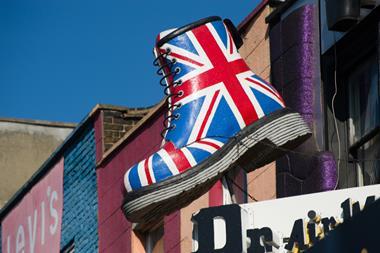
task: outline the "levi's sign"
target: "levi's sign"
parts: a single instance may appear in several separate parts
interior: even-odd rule
[[[2,253],[37,253],[48,252],[54,253],[59,252],[60,248],[61,226],[62,219],[63,195],[63,159],[61,159],[48,173],[45,177],[40,180],[23,198],[20,202],[4,219],[1,224],[2,232]]]
[[[202,209],[192,216],[193,226],[193,252],[200,253],[242,253],[289,252],[303,252],[322,239],[342,223],[374,202],[380,194],[380,185],[376,185],[305,195],[240,205],[229,205]]]

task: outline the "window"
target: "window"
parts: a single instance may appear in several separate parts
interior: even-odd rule
[[[333,152],[337,159],[339,181],[338,188],[346,188],[380,183],[380,99],[379,84],[380,28],[379,17],[373,10],[353,28],[342,36],[339,40],[334,42],[333,46],[322,55],[321,62],[324,101],[325,129],[326,150]],[[322,37],[326,35],[322,33]]]
[[[164,252],[164,219],[155,220],[150,222],[142,223],[133,223],[133,232],[131,240],[132,248],[133,252],[155,253],[159,253]]]
[[[349,122],[348,126],[349,132],[349,150],[352,156],[357,172],[357,181],[359,186],[364,185],[380,183],[380,162],[377,160],[380,156],[380,108],[379,73],[376,54],[373,54],[357,64],[348,76],[349,114]]]
[[[155,253],[164,252],[163,241],[164,230],[164,226],[162,225],[152,231],[147,232],[146,237],[145,248],[147,253]]]

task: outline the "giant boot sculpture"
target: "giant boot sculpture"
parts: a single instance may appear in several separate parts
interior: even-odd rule
[[[209,17],[179,28],[164,32],[159,35],[155,46],[156,60],[167,97],[168,107],[163,134],[165,142],[160,150],[127,170],[124,179],[127,195],[123,207],[126,217],[132,222],[142,222],[161,217],[188,204],[209,190],[216,181],[237,164],[242,165],[249,171],[275,160],[287,150],[301,144],[310,134],[310,130],[298,114],[285,107],[283,99],[274,88],[251,71],[239,54],[231,34],[224,22],[218,17]]]

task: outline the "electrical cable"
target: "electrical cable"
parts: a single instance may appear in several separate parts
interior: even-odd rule
[[[331,103],[335,129],[338,143],[338,152],[337,167],[336,172],[337,176],[336,183],[334,190],[336,190],[339,184],[340,176],[340,169],[341,149],[341,143],[338,125],[335,110],[335,100],[338,93],[337,74],[337,58],[336,45],[336,41],[335,32],[333,32],[334,42],[334,95],[333,95]]]
[[[265,142],[261,142],[261,143],[270,147],[274,149],[278,149],[288,153],[293,153],[302,156],[311,158],[309,157],[319,158],[319,156],[317,155],[301,152],[285,148],[279,147],[273,144]],[[242,192],[248,196],[251,199],[257,202],[258,200],[247,191],[245,190],[226,174],[225,176],[227,180],[228,180],[233,184]],[[340,161],[349,162],[356,162],[361,161],[361,162],[365,161],[367,162],[371,161],[375,162],[380,161],[380,159],[353,159],[349,160],[343,159],[335,159],[340,163]],[[293,178],[301,183],[302,183],[306,180],[297,177],[293,175],[289,175]],[[249,136],[248,138],[256,141],[260,141],[259,139],[254,137],[255,136]],[[240,142],[241,146],[246,146],[246,148],[248,148],[244,143]],[[336,185],[335,188],[333,189],[336,189]]]
[[[277,149],[288,152],[288,153],[292,153],[300,155],[300,156],[309,157],[319,158],[319,155],[312,154],[304,152],[296,151],[292,149],[285,148],[277,146],[273,144],[265,142],[260,142],[260,144],[261,144],[272,147],[273,149]],[[365,162],[376,161],[380,161],[380,158],[376,158],[372,159],[335,159],[343,162],[347,162],[351,163],[352,162]],[[253,136],[249,136],[246,138],[252,139],[258,142],[263,140],[254,137]],[[216,136],[214,137],[229,138],[234,138],[234,136],[227,137],[223,136]],[[239,143],[241,144],[244,146],[246,145],[243,143]]]
[[[258,200],[247,191],[245,190],[238,184],[226,174],[225,177],[226,179],[234,185],[242,192],[245,194],[251,199],[257,202],[260,200]]]

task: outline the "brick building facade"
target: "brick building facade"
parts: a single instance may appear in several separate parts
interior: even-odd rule
[[[31,176],[42,164],[50,155],[65,139],[75,127],[75,124],[35,120],[0,118],[0,206],[1,209],[5,204]]]
[[[271,66],[270,63],[270,48],[268,32],[269,32],[269,27],[265,20],[265,19],[270,13],[270,8],[266,1],[262,1],[262,3],[239,25],[239,29],[242,34],[244,44],[239,50],[244,59],[250,68],[257,74],[267,81],[270,81]],[[247,182],[248,192],[257,200],[264,200],[276,198],[276,169],[275,162],[250,173],[247,178]],[[250,202],[255,200],[248,198]]]
[[[46,227],[46,219],[41,217],[47,212],[46,202],[41,209],[36,203],[36,199],[33,193],[38,185],[42,183],[51,172],[57,169],[56,165],[57,161],[63,160],[63,181],[61,186],[63,191],[62,208],[54,214],[61,213],[60,245],[56,246],[64,252],[72,252],[64,250],[74,250],[78,252],[98,252],[98,190],[96,170],[96,150],[106,148],[116,142],[146,114],[149,109],[128,108],[102,105],[97,105],[93,110],[73,131],[48,159],[1,210],[0,215],[1,223],[0,227],[1,243],[0,252],[13,252],[18,246],[19,252],[33,252],[32,247],[36,247],[36,240],[41,239],[42,245],[44,240],[42,236],[49,227]],[[38,233],[34,232],[32,238],[26,227],[14,236],[5,231],[3,224],[18,206],[23,205],[31,199],[34,210],[27,218],[34,221],[25,227],[37,225],[36,231],[43,231],[40,238]],[[105,137],[111,134],[112,138]],[[50,205],[55,204],[50,201]]]
[[[125,218],[120,207],[124,197],[123,176],[127,168],[147,155],[155,151],[161,144],[161,136],[162,122],[165,111],[165,103],[161,103],[153,108],[141,108],[137,109],[112,106],[96,106],[93,110],[48,160],[17,195],[12,199],[11,203],[1,210],[0,218],[2,221],[33,187],[51,168],[51,162],[63,157],[64,161],[63,186],[63,204],[61,238],[61,246],[62,252],[69,252],[73,250],[77,252],[179,252],[190,252],[192,247],[192,227],[191,218],[192,214],[201,208],[225,204],[223,184],[219,181],[209,192],[186,207],[174,213],[155,223],[144,226],[129,223]],[[240,29],[246,42],[241,51],[248,64],[267,80],[269,80],[270,69],[269,60],[269,41],[266,35],[267,27],[265,23],[265,18],[269,12],[269,8],[265,2],[258,7],[242,25]],[[276,194],[275,181],[275,162],[251,173],[247,176],[242,172],[232,175],[235,182],[241,188],[233,187],[239,203],[274,198]],[[258,56],[263,61],[255,61]],[[251,32],[256,29],[260,32]],[[244,193],[248,189],[249,194]]]
[[[359,140],[348,145],[350,137],[349,133],[344,133],[343,143],[338,143],[333,123],[335,119],[341,133],[351,127],[346,114],[349,109],[343,107],[344,102],[338,106],[337,115],[333,115],[331,105],[332,69],[327,67],[334,66],[334,44],[331,40],[331,34],[325,27],[324,1],[305,0],[289,1],[275,9],[270,8],[268,0],[263,0],[238,27],[244,41],[240,52],[250,67],[259,75],[272,82],[283,96],[288,106],[300,113],[313,131],[313,137],[295,151],[274,162],[247,175],[242,170],[230,175],[234,183],[232,191],[235,195],[237,203],[243,203],[329,190],[333,190],[338,187],[359,186],[354,182],[371,183],[373,178],[364,178],[365,173],[369,175],[369,170],[377,170],[375,166],[368,169],[368,163],[360,164],[359,155],[366,155],[373,158],[373,147],[378,147],[378,138],[379,120],[375,122],[372,132],[363,134]],[[62,230],[60,247],[63,251],[112,253],[116,252],[139,253],[183,253],[192,251],[192,215],[202,208],[231,203],[223,183],[219,181],[205,194],[185,207],[160,220],[147,224],[132,224],[125,217],[121,208],[125,195],[123,179],[127,168],[156,151],[160,146],[162,140],[160,134],[165,111],[165,102],[161,103],[152,108],[126,108],[111,106],[97,106],[75,130],[31,179],[0,212],[1,223],[49,171],[57,160],[64,157]],[[369,31],[378,31],[379,12],[378,8],[363,20],[371,18]],[[350,47],[351,40],[344,38],[351,33],[360,34],[358,29],[345,34],[339,34],[339,46],[343,51]],[[355,170],[350,170],[351,166],[356,166],[357,176],[351,177]],[[370,150],[362,150],[364,146],[370,144]],[[377,36],[375,42],[375,48],[379,45]],[[350,154],[349,150],[355,149],[356,153]],[[359,174],[361,166],[367,167]],[[337,169],[341,171],[343,176],[339,177]],[[337,152],[341,145],[343,152]],[[378,111],[373,112],[376,119]],[[3,247],[0,251],[8,253]],[[346,58],[338,54],[341,60]],[[353,71],[361,73],[361,69]],[[4,238],[0,237],[4,246]],[[372,54],[377,55],[376,49]],[[352,82],[358,79],[353,77]]]
[[[98,248],[97,246],[98,236],[97,230],[98,224],[97,213],[98,207],[95,162],[95,137],[93,125],[91,124],[82,130],[84,131],[75,139],[75,141],[63,154],[64,159],[63,190],[63,209],[61,247],[62,248],[74,242],[75,250],[81,252],[96,252]]]
[[[192,247],[192,227],[191,218],[192,214],[201,208],[225,204],[223,184],[219,181],[209,192],[186,207],[153,224],[143,226],[129,223],[125,218],[120,207],[124,197],[123,176],[127,168],[147,155],[154,152],[161,144],[161,136],[162,122],[165,111],[165,103],[161,103],[152,109],[148,108],[136,109],[111,106],[97,106],[57,151],[50,158],[64,157],[62,235],[60,248],[64,250],[73,248],[77,252],[190,252]],[[269,12],[269,6],[265,3],[258,7],[240,27],[245,43],[241,51],[243,56],[250,66],[260,75],[269,80],[270,71],[269,56],[269,44],[265,19]],[[239,203],[275,198],[276,194],[275,179],[275,162],[247,175],[242,172],[232,175],[235,182],[240,188],[234,186],[235,194]],[[2,220],[12,209],[12,204],[2,209]],[[40,170],[41,176],[49,170],[46,166]],[[13,206],[22,199],[22,193],[17,200],[13,200]],[[33,182],[27,186],[33,188]],[[256,57],[263,60],[255,61]],[[248,188],[248,194],[244,193]]]

